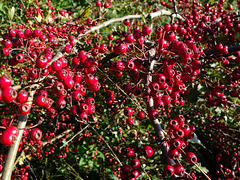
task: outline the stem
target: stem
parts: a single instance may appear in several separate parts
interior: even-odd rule
[[[85,127],[80,131],[76,134],[69,140],[60,147],[61,150],[63,147],[64,147],[70,142],[77,136],[83,132],[83,131],[89,127],[89,125],[88,125]]]
[[[9,150],[5,165],[3,170],[3,174],[1,179],[4,180],[10,180],[11,178],[12,171],[14,167],[14,161],[15,161],[19,146],[20,142],[22,138],[23,132],[27,122],[27,115],[21,115],[19,118],[18,124],[17,127],[19,130],[19,132],[16,140],[11,146]]]
[[[207,175],[197,164],[198,163],[194,163],[194,164],[204,175],[208,180],[211,180]]]
[[[165,138],[164,132],[162,128],[161,129],[161,124],[158,119],[156,119],[152,121],[152,124],[154,128],[155,132],[157,136],[161,142],[162,143],[161,148],[165,161],[166,164],[170,164],[174,165],[176,163],[171,159],[169,158],[167,153],[168,147],[166,142],[164,142]],[[155,51],[151,53],[149,53],[150,55],[149,60],[151,61],[150,64],[149,70],[149,74],[152,74],[153,69],[155,64],[157,61],[151,59],[155,56]],[[147,102],[148,110],[150,110],[154,108],[154,101],[152,97],[151,97],[148,103]],[[148,75],[148,78],[146,86],[147,88],[149,84],[152,80],[152,76],[150,75]]]
[[[119,158],[117,156],[114,152],[110,146],[105,140],[104,138],[100,139],[104,142],[112,153],[112,154],[116,160],[117,160],[121,167],[123,165]],[[102,136],[95,130],[97,129],[95,129],[90,125],[89,126],[98,136]]]
[[[98,30],[111,24],[116,22],[120,22],[125,20],[126,19],[141,19],[142,17],[147,18],[147,17],[154,18],[156,17],[165,15],[175,17],[179,19],[184,20],[184,18],[178,14],[173,13],[170,11],[165,10],[161,10],[156,12],[150,13],[144,16],[144,14],[143,16],[142,14],[136,15],[129,15],[119,18],[112,19],[108,21],[104,22],[101,24],[97,26],[93,27],[85,33],[78,36],[79,37],[85,36],[86,35],[94,31]]]
[[[11,180],[11,177],[14,166],[14,164],[17,154],[20,142],[21,142],[22,136],[27,123],[27,115],[20,115],[18,122],[17,129],[18,127],[18,135],[15,142],[12,144],[8,152],[8,154],[5,165],[3,171],[2,178],[0,179],[5,180]],[[36,91],[40,86],[39,84],[32,84],[34,85],[30,85],[31,90],[29,94],[29,97],[27,103],[28,104],[31,106],[33,102],[33,98]],[[51,63],[56,60],[63,55],[62,54],[61,52],[58,52],[52,60],[52,62]]]

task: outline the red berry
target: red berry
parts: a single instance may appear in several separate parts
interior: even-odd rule
[[[29,134],[30,135],[30,139],[33,141],[37,141],[41,139],[42,137],[42,132],[39,128],[35,128],[31,130]]]
[[[66,12],[67,11],[61,10],[58,12],[63,16],[65,16]]]
[[[174,174],[174,167],[170,165],[165,165],[164,168],[164,172],[166,176],[173,176]]]
[[[144,36],[149,35],[151,32],[151,27],[147,26],[143,26],[142,33]]]
[[[0,88],[5,89],[5,88],[9,88],[12,84],[12,77],[10,75],[6,74],[4,74],[4,75],[0,77]]]
[[[40,37],[41,35],[41,30],[35,29],[32,33],[33,36],[36,37]]]
[[[30,113],[31,107],[29,104],[21,104],[18,109],[18,113],[22,115],[26,115]]]
[[[96,5],[97,7],[101,7],[101,1],[96,1]]]
[[[133,111],[132,108],[128,108],[130,107],[124,109],[124,115],[128,117],[131,117],[133,115]]]
[[[143,149],[143,153],[145,157],[149,157],[148,158],[152,156],[154,152],[152,148],[150,147],[152,146],[145,146]]]
[[[140,167],[140,163],[139,160],[135,159],[132,159],[131,164],[132,168],[136,168]]]
[[[8,55],[9,53],[9,49],[7,48],[3,48],[2,51],[3,55]]]
[[[2,101],[6,103],[9,103],[13,101],[17,96],[17,91],[11,88],[4,88],[6,89],[2,89]]]
[[[191,152],[187,152],[185,155],[185,160],[189,163],[193,164],[197,163],[197,156],[193,153]]]
[[[21,103],[25,103],[26,102],[28,98],[28,94],[27,91],[23,90],[20,90],[20,93],[19,91],[16,99],[17,102]]]
[[[123,21],[124,25],[129,26],[130,24],[130,20],[128,19],[126,19]]]
[[[175,164],[174,166],[174,170],[175,174],[180,176],[184,176],[185,171],[184,167],[179,164]]]

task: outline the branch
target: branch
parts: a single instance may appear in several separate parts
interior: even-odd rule
[[[5,165],[4,166],[2,177],[1,179],[4,180],[10,180],[11,178],[12,171],[14,167],[14,162],[16,158],[19,146],[19,145],[21,141],[25,126],[26,126],[27,120],[27,115],[20,115],[19,119],[18,120],[18,126],[17,124],[18,131],[18,135],[15,142],[12,144],[9,150]],[[31,106],[33,101],[33,97],[35,93],[35,90],[34,90],[30,92],[29,98],[27,103]]]
[[[174,11],[176,15],[178,13],[177,10],[177,8],[175,0],[173,0]]]
[[[171,159],[169,158],[167,153],[168,147],[166,142],[164,142],[165,138],[165,135],[163,129],[161,128],[161,124],[158,119],[156,119],[152,121],[152,122],[155,132],[157,136],[161,142],[161,149],[166,162],[166,164],[170,164],[174,165],[176,163]],[[155,49],[151,49],[154,51],[150,51],[149,54],[149,60],[151,61],[149,70],[150,74],[153,70],[154,66],[157,61],[151,59],[155,58],[154,57],[156,52],[155,53]],[[154,101],[152,97],[151,97],[148,103],[147,102],[148,110],[150,110],[154,108]],[[152,76],[150,75],[148,76],[147,85],[145,86],[148,86],[150,82],[151,80],[152,82]]]
[[[116,22],[121,22],[125,20],[126,19],[141,19],[142,17],[147,18],[149,17],[153,19],[154,18],[160,16],[166,15],[167,16],[172,16],[172,18],[177,18],[181,20],[185,20],[184,19],[181,15],[173,13],[170,11],[165,10],[161,10],[156,12],[150,13],[144,16],[143,14],[137,15],[129,15],[119,18],[112,19],[108,21],[106,21],[99,25],[91,28],[85,33],[83,34],[81,34],[77,37],[82,37],[90,33],[105,27]]]
[[[230,53],[240,50],[240,45],[236,46],[233,46],[229,48],[228,47],[228,51],[229,53],[225,55],[217,55],[220,56],[229,56],[230,54]],[[217,54],[218,53],[215,48],[212,49],[203,51],[205,52],[203,53],[207,56],[214,55],[212,54]]]
[[[60,148],[61,149],[64,147],[70,142],[77,136],[83,132],[83,131],[89,127],[89,125],[88,125],[85,127],[77,133],[69,140],[63,144]]]
[[[20,115],[17,126],[18,130],[18,135],[15,142],[11,145],[9,151],[8,150],[8,155],[4,167],[1,180],[10,180],[11,178],[12,171],[14,167],[14,163],[16,158],[20,142],[21,142],[22,136],[27,123],[27,115]],[[29,104],[30,108],[32,105],[34,96],[36,91],[39,87],[41,85],[37,84],[32,84],[34,85],[30,85],[31,92],[30,90],[28,101],[25,103]],[[52,60],[51,63],[59,58],[62,54],[61,52],[58,52]],[[44,76],[40,81],[45,78]]]

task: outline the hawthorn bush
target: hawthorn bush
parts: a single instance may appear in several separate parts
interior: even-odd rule
[[[2,1],[0,5],[1,22],[0,101],[0,116],[1,124],[0,141],[1,145],[0,154],[1,180],[17,179],[21,180],[32,179],[118,179],[129,180],[140,179],[210,179],[215,180],[240,179],[239,153],[240,135],[240,44],[240,26],[239,13],[240,1],[213,1],[179,0],[157,1],[153,0],[115,1],[25,0]]]

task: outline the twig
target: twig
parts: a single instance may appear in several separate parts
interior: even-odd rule
[[[98,30],[107,26],[116,22],[120,22],[125,20],[126,19],[139,19],[143,17],[143,15],[145,19],[146,18],[148,17],[153,18],[160,16],[166,15],[167,16],[172,16],[173,18],[177,18],[183,20],[185,19],[181,16],[182,15],[171,13],[173,12],[165,10],[161,10],[156,12],[150,13],[148,14],[144,16],[144,15],[140,14],[141,15],[129,15],[119,18],[112,19],[108,21],[104,22],[101,24],[97,26],[93,27],[87,31],[86,32],[86,33],[78,35],[79,38],[86,35],[90,33]]]
[[[162,143],[161,148],[163,155],[167,164],[170,164],[174,165],[176,163],[171,159],[169,158],[167,152],[168,148],[166,142],[164,142],[165,138],[164,132],[162,128],[161,129],[161,124],[158,119],[154,119],[152,122],[155,132],[157,135],[157,136],[161,142]],[[152,76],[151,76],[154,66],[157,61],[156,60],[152,60],[155,55],[155,51],[152,51],[152,53],[149,53],[149,58],[150,62],[149,73],[147,82],[146,86],[147,88],[151,80],[152,82]],[[148,110],[150,110],[154,108],[154,101],[152,97],[151,97],[149,101],[149,102],[146,103],[148,107]]]
[[[231,55],[229,54],[238,50],[240,50],[240,45],[237,46],[233,46],[228,48],[228,51],[229,53],[225,55],[216,55],[219,56],[227,56]],[[203,51],[205,52],[203,53],[207,56],[212,55],[217,53],[217,52],[215,48],[212,49]]]
[[[60,147],[61,150],[63,147],[64,147],[70,142],[77,136],[81,133],[90,126],[89,125],[89,124],[82,129],[82,130],[77,133],[69,140]]]
[[[119,158],[117,156],[114,152],[110,146],[105,140],[105,139],[102,138],[101,140],[104,142],[112,153],[114,157],[118,162],[120,165],[121,167],[123,165]],[[89,125],[92,130],[99,136],[102,136],[95,130],[97,129],[95,129],[90,125]]]
[[[175,0],[173,0],[174,11],[176,15],[177,13],[178,15],[177,8]]]
[[[194,163],[194,164],[204,175],[208,180],[211,180],[211,178],[209,178],[209,176],[196,164],[198,163]]]

